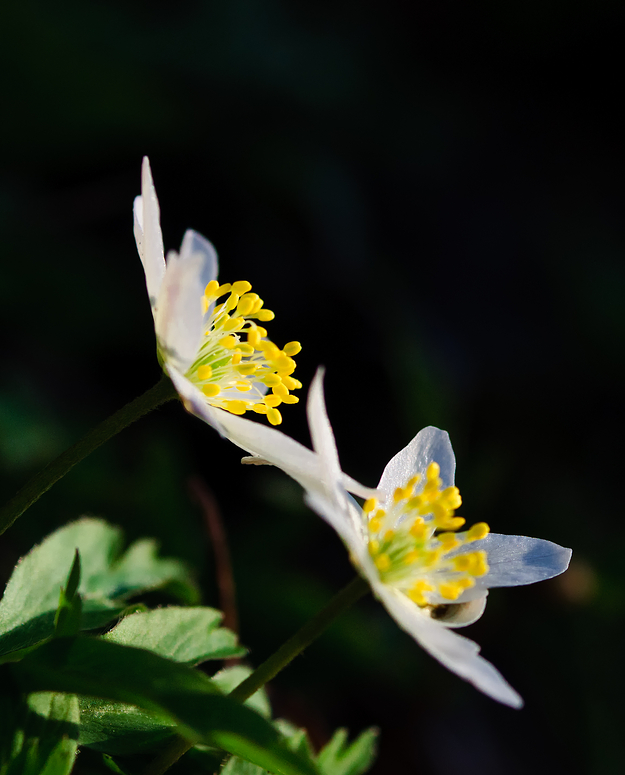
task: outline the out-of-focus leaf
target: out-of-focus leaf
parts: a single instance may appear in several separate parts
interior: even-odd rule
[[[228,694],[252,673],[251,668],[241,665],[234,666],[225,668],[214,675],[213,680],[225,694]],[[245,704],[257,711],[259,714],[268,719],[271,718],[271,708],[265,689],[261,688],[246,700]]]
[[[192,665],[211,659],[223,659],[242,655],[246,651],[237,644],[236,634],[218,626],[223,614],[211,608],[189,608],[169,607],[148,612],[136,613],[126,617],[103,638],[108,641],[124,645],[144,648],[177,662]],[[80,743],[101,751],[114,754],[126,754],[136,752],[152,746],[175,732],[175,726],[171,719],[148,712],[137,707],[82,696]],[[254,703],[247,703],[258,710]]]
[[[61,589],[58,608],[56,612],[54,624],[56,638],[57,637],[71,636],[77,634],[80,630],[82,614],[82,602],[80,596],[77,591],[80,581],[81,570],[80,563],[80,556],[77,549],[67,582],[66,587]]]
[[[291,751],[271,724],[249,708],[223,695],[214,682],[200,672],[147,651],[85,636],[56,639],[42,646],[20,662],[6,666],[24,691],[62,691],[88,695],[136,705],[146,710],[167,715],[179,725],[178,732],[189,739],[215,746],[253,762],[266,769],[287,775],[313,775],[317,770]]]
[[[125,607],[125,600],[132,595],[167,584],[173,580],[188,581],[188,573],[179,561],[157,558],[155,542],[142,540],[135,543],[120,557],[123,538],[120,530],[100,520],[85,518],[64,527],[49,536],[18,563],[8,583],[0,605],[0,661],[3,656],[45,640],[53,634],[59,591],[65,581],[67,570],[78,548],[82,561],[82,576],[78,590],[82,599],[82,629],[90,629],[102,626],[117,616]]]
[[[12,747],[9,755],[0,764],[0,771],[5,775],[69,775],[73,767],[77,749],[79,710],[76,696],[71,694],[37,693],[29,696],[27,701],[13,719],[15,724]],[[3,725],[7,725],[8,719],[3,719]]]
[[[375,727],[366,730],[352,743],[348,744],[348,733],[346,729],[338,729],[329,742],[318,755],[317,762],[320,773],[324,775],[362,775],[370,768],[376,756],[378,731]]]

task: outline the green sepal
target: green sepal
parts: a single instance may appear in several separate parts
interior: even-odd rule
[[[165,715],[178,724],[178,733],[193,742],[202,742],[239,756],[268,770],[286,775],[316,775],[316,768],[291,751],[271,724],[252,710],[222,694],[216,685],[203,673],[145,650],[85,636],[59,638],[45,644],[21,661],[5,666],[23,691],[63,691],[137,705],[145,710]]]
[[[338,729],[329,742],[320,752],[317,758],[317,764],[321,775],[363,775],[372,765],[377,753],[377,740],[379,732],[376,728],[371,728],[361,733],[352,743],[348,743],[348,733],[346,729]]]

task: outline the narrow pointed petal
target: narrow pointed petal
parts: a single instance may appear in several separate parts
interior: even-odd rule
[[[202,265],[204,274],[200,281],[203,283],[203,290],[210,281],[217,279],[218,271],[218,258],[214,247],[210,241],[194,230],[189,229],[185,233],[182,243],[179,256],[179,260],[184,262],[196,255],[200,255],[204,258]]]
[[[523,700],[492,664],[479,655],[479,646],[474,642],[457,634],[438,622],[427,617],[422,610],[399,591],[381,583],[376,585],[375,592],[399,626],[407,632],[427,651],[443,665],[474,685],[479,690],[496,700],[513,708],[520,708],[523,704]]]
[[[571,550],[546,540],[528,537],[497,534],[491,533],[483,539],[468,544],[462,548],[466,551],[486,550],[489,569],[488,574],[475,580],[478,587],[485,588],[525,585],[548,579],[560,574],[567,569],[572,554]]]
[[[393,493],[397,487],[402,487],[410,477],[417,473],[423,476],[431,462],[438,462],[441,470],[440,474],[444,488],[454,485],[455,463],[455,458],[448,433],[432,426],[421,430],[408,445],[393,457],[386,466],[378,486],[380,490],[388,494]]]
[[[309,389],[307,408],[308,423],[314,451],[319,455],[326,485],[330,489],[334,489],[341,481],[341,469],[336,444],[331,426],[328,418],[323,391],[323,381],[325,370],[320,367],[317,371]]]
[[[144,157],[142,167],[142,194],[134,200],[134,232],[138,250],[144,269],[149,300],[154,313],[160,289],[165,273],[165,264],[163,243],[160,222],[160,210],[154,187],[148,158]]]
[[[276,429],[209,405],[201,391],[179,372],[168,366],[168,373],[187,410],[213,427],[223,436],[254,456],[261,458],[278,467],[308,490],[317,491],[324,489],[321,484],[321,470],[318,456],[298,442]],[[374,497],[377,491],[365,487],[349,477],[342,475],[343,487],[363,498]]]
[[[158,344],[165,355],[167,362],[184,374],[196,358],[203,331],[203,313],[201,302],[205,286],[204,279],[207,273],[206,267],[207,257],[200,253],[195,253],[183,261],[172,251],[168,254],[167,267],[158,300],[155,326]]]

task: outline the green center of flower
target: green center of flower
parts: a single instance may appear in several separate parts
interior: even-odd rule
[[[420,606],[430,605],[430,593],[437,594],[446,600],[455,601],[467,589],[475,585],[475,579],[488,573],[486,551],[456,551],[462,546],[485,537],[490,532],[487,523],[477,523],[466,532],[456,532],[466,521],[454,515],[462,500],[457,486],[441,489],[440,466],[434,462],[428,466],[424,482],[418,474],[411,478],[404,487],[397,488],[391,502],[380,508],[377,499],[366,500],[362,511],[369,531],[368,549],[382,581],[399,589]]]
[[[263,308],[263,300],[256,294],[251,292],[251,284],[245,280],[221,285],[213,280],[206,287],[202,302],[207,324],[197,358],[186,374],[187,378],[200,388],[209,404],[239,415],[249,410],[266,415],[272,425],[279,425],[282,420],[278,405],[297,403],[299,399],[291,394],[292,390],[303,387],[301,382],[291,376],[296,366],[293,356],[301,350],[300,342],[290,342],[280,349],[267,338],[267,330],[257,323],[273,320],[274,312]],[[221,304],[215,302],[223,296],[227,297]]]

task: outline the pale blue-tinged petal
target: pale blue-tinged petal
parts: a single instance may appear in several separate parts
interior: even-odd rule
[[[166,362],[171,364],[180,372],[185,373],[196,359],[203,332],[203,321],[202,298],[204,294],[207,257],[200,253],[195,253],[182,262],[174,251],[168,253],[166,273],[162,283],[158,299],[155,325],[158,344]]]
[[[154,187],[148,158],[144,157],[142,167],[142,195],[135,198],[133,211],[134,215],[134,232],[138,250],[144,269],[149,300],[154,313],[161,285],[165,272],[165,262],[162,235],[160,225],[160,214],[158,201]]]
[[[203,258],[202,264],[203,270],[203,275],[201,279],[203,286],[202,293],[209,282],[217,279],[218,273],[218,258],[214,247],[210,241],[194,230],[189,229],[185,233],[181,246],[179,257],[179,261],[185,261],[196,255],[201,255]]]
[[[571,550],[546,540],[522,536],[507,535],[491,533],[483,539],[466,544],[459,550],[449,556],[483,549],[487,552],[488,574],[476,579],[477,586],[484,588],[525,585],[548,579],[558,575],[567,569],[572,554]]]
[[[210,405],[200,390],[179,372],[168,366],[168,373],[187,410],[213,427],[223,436],[254,456],[278,467],[309,491],[326,490],[322,484],[322,473],[318,456],[313,452],[280,431],[261,422],[253,421]],[[364,498],[373,497],[376,491],[365,487],[344,474],[342,480],[344,488]]]
[[[448,433],[432,426],[421,429],[408,445],[393,457],[385,468],[377,489],[391,495],[399,487],[403,487],[414,474],[424,475],[430,463],[435,462],[440,465],[443,488],[454,485],[455,459]]]
[[[422,647],[442,664],[450,670],[471,683],[479,690],[496,700],[514,708],[520,708],[523,703],[522,699],[493,665],[479,655],[479,646],[472,641],[455,633],[442,624],[426,616],[423,611],[398,590],[378,582],[374,588],[374,592],[401,628],[410,634]]]

